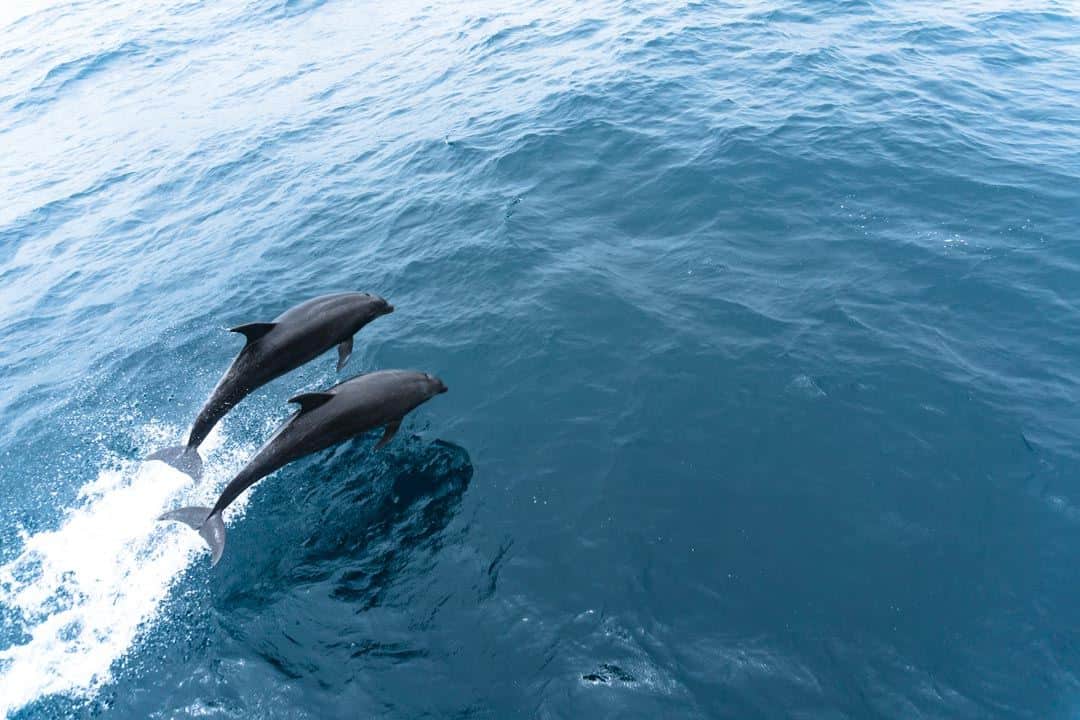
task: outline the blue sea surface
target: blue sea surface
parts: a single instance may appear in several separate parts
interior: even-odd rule
[[[378,2],[341,0],[29,0],[0,7],[0,718],[388,718],[1061,719],[1080,718],[1080,12],[1076,3],[870,0]],[[374,434],[292,464],[254,487],[228,515],[229,546],[216,568],[195,533],[153,519],[178,504],[207,503],[292,411],[285,399],[367,370],[400,367],[436,373],[451,389],[416,411],[387,449],[373,453]],[[179,440],[243,341],[227,327],[270,320],[299,301],[342,289],[378,292],[398,308],[359,332],[352,361],[339,375],[332,352],[257,391],[228,415],[204,446],[208,473],[198,482],[144,456]]]

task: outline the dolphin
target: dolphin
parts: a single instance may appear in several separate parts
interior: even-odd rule
[[[197,449],[220,419],[234,406],[256,389],[315,358],[336,345],[338,349],[337,370],[341,370],[352,353],[354,334],[377,317],[391,313],[394,308],[384,298],[368,293],[346,292],[317,297],[291,308],[271,322],[251,323],[231,328],[231,332],[242,333],[246,338],[246,344],[224,375],[199,413],[190,431],[186,444],[160,450],[149,456],[146,460],[161,460],[197,479],[202,473],[202,461]]]
[[[299,410],[264,444],[253,458],[227,485],[213,507],[184,507],[162,514],[157,520],[182,522],[198,532],[210,546],[212,566],[220,560],[224,549],[225,531],[222,512],[250,486],[294,460],[327,448],[381,426],[385,431],[373,449],[379,450],[392,439],[406,414],[436,395],[447,391],[446,385],[438,378],[423,372],[407,370],[385,370],[358,376],[324,391],[299,394],[288,401],[299,405]]]

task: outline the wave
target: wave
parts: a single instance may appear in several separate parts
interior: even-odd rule
[[[128,41],[115,48],[60,63],[50,69],[41,81],[31,88],[24,98],[15,104],[11,109],[16,112],[34,106],[44,105],[54,101],[76,84],[87,80],[105,71],[116,62],[136,57],[146,50],[139,43]]]

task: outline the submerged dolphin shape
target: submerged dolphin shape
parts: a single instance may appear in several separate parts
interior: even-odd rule
[[[374,449],[380,449],[392,439],[405,415],[432,397],[447,391],[446,384],[430,374],[407,370],[387,370],[361,375],[321,392],[304,393],[290,398],[301,407],[262,447],[253,458],[226,487],[213,507],[185,507],[162,514],[158,521],[180,521],[197,530],[210,546],[213,566],[219,561],[224,549],[225,535],[222,512],[250,486],[288,463],[379,427],[386,429]]]
[[[353,335],[375,318],[392,312],[394,308],[383,298],[367,293],[348,292],[321,296],[295,306],[268,323],[252,323],[235,327],[230,330],[245,335],[247,343],[218,383],[212,394],[199,413],[190,431],[186,444],[161,450],[146,459],[163,461],[197,479],[201,474],[203,461],[196,450],[220,419],[234,406],[254,390],[284,374],[303,365],[336,345],[338,349],[338,371],[347,361],[353,348]]]

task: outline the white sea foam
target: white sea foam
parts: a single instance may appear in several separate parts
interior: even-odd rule
[[[157,611],[175,581],[192,561],[210,562],[199,535],[179,525],[156,524],[155,518],[167,509],[190,504],[208,505],[250,452],[250,448],[221,449],[222,437],[215,431],[203,446],[204,457],[212,455],[202,480],[196,484],[188,476],[160,462],[121,461],[110,464],[80,490],[78,505],[66,511],[56,529],[23,535],[20,555],[0,567],[0,604],[20,618],[27,642],[0,649],[0,717],[7,717],[39,697],[56,694],[88,698],[111,680],[114,663],[125,655],[142,632],[153,624]],[[149,448],[177,435],[176,429],[146,428]]]

